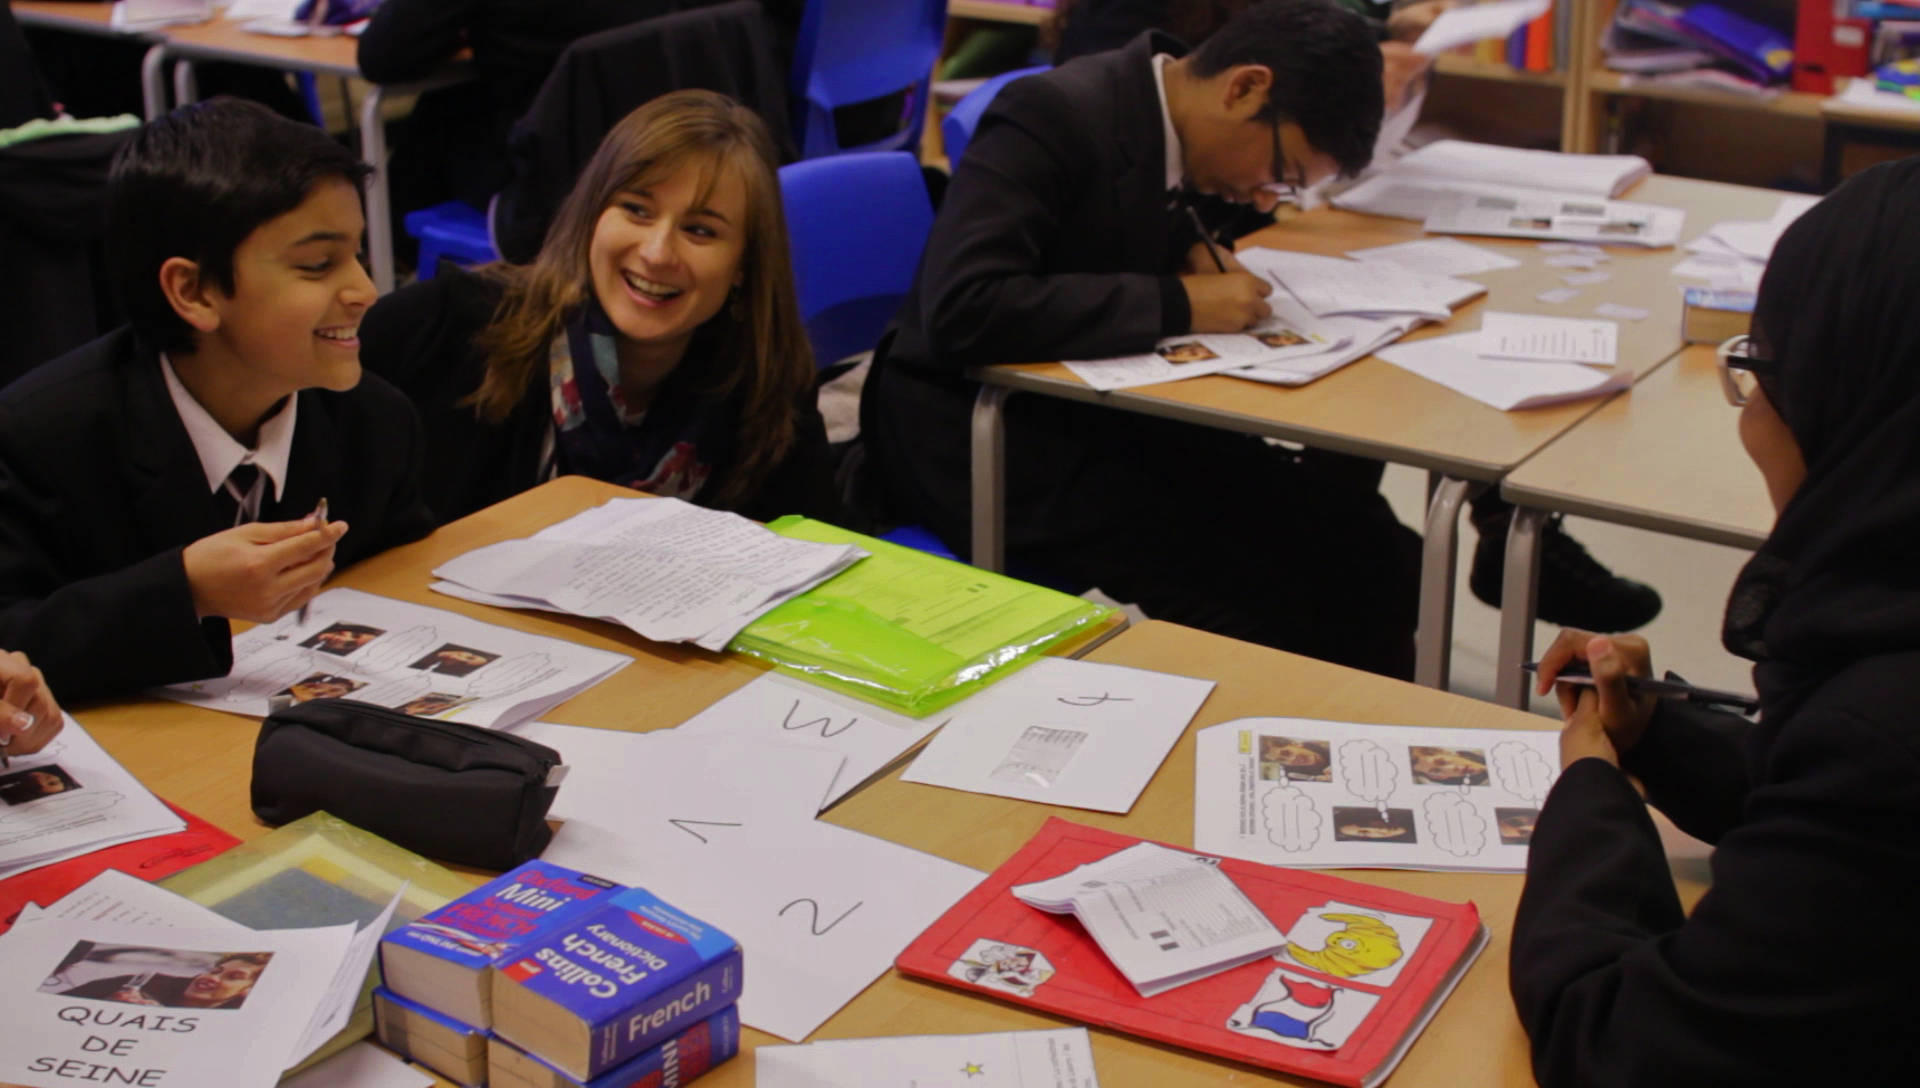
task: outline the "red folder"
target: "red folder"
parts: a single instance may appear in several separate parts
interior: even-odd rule
[[[1219,867],[1270,920],[1304,950],[1304,960],[1283,952],[1143,999],[1072,916],[1045,913],[1014,898],[1012,886],[1053,878],[1143,840],[1057,819],[1050,819],[1038,835],[911,944],[895,962],[901,972],[1219,1057],[1359,1088],[1384,1079],[1488,940],[1475,905],[1440,901],[1318,873],[1221,858]],[[1323,940],[1303,940],[1295,934],[1311,925],[1351,927]],[[1391,963],[1373,936],[1383,924],[1397,928]],[[1360,952],[1343,959],[1337,947],[1356,945],[1355,936],[1366,942]]]
[[[237,845],[240,840],[171,803],[167,806],[187,823],[187,828],[179,832],[116,845],[31,871],[0,882],[0,934],[10,929],[21,910],[30,902],[47,907],[108,869],[117,869],[150,883],[209,859]]]
[[[1835,0],[1798,0],[1794,47],[1794,65],[1791,81],[1792,88],[1796,91],[1830,95],[1835,91],[1831,66],[1835,17]]]

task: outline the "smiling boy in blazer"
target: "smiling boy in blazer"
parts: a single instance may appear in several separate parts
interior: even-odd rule
[[[0,392],[0,644],[29,654],[55,689],[68,699],[224,675],[232,666],[229,619],[270,622],[310,601],[334,568],[430,533],[434,521],[420,494],[421,431],[410,402],[378,378],[361,375],[357,327],[376,293],[358,258],[364,230],[361,195],[368,169],[318,128],[289,121],[249,102],[219,99],[178,109],[140,129],[115,162],[108,199],[108,265],[132,323],[37,369]],[[325,498],[333,521],[311,516]]]

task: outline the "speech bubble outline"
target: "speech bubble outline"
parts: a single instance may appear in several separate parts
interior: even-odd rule
[[[1383,820],[1387,818],[1388,804],[1397,786],[1398,768],[1389,752],[1374,742],[1364,739],[1350,739],[1340,744],[1336,761],[1343,784],[1350,796],[1358,800],[1374,804],[1378,809]]]
[[[1543,802],[1555,779],[1554,767],[1539,752],[1530,746],[1517,741],[1503,741],[1494,745],[1490,752],[1489,768],[1498,787],[1505,792],[1528,801],[1537,806]]]
[[[1451,855],[1463,858],[1478,855],[1487,845],[1487,823],[1465,793],[1448,790],[1429,795],[1422,804],[1422,811],[1427,827],[1430,842]]]
[[[1288,784],[1268,789],[1261,797],[1261,818],[1269,842],[1290,853],[1298,853],[1311,849],[1320,839],[1324,818],[1308,795],[1298,788]]]

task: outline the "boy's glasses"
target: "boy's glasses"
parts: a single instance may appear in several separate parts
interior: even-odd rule
[[[1303,179],[1299,178],[1288,180],[1279,127],[1277,123],[1270,129],[1273,148],[1271,174],[1277,181],[1259,186],[1260,190],[1276,195],[1281,200],[1298,203],[1300,191],[1306,187]]]
[[[1742,334],[1722,342],[1716,349],[1719,376],[1726,399],[1732,406],[1743,407],[1751,400],[1763,377],[1771,377],[1779,372],[1775,362],[1762,356],[1750,335]]]

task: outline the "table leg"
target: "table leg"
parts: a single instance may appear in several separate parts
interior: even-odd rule
[[[1539,563],[1543,526],[1549,515],[1544,511],[1518,507],[1508,534],[1502,596],[1501,622],[1496,667],[1495,703],[1525,710],[1529,705],[1527,676],[1521,666],[1532,658],[1534,625],[1537,606]]]
[[[383,87],[372,85],[361,104],[359,123],[362,160],[375,169],[366,193],[367,246],[372,278],[380,295],[392,292],[396,280],[387,171],[387,150],[380,115]]]
[[[169,54],[166,43],[162,42],[152,46],[144,55],[141,68],[145,120],[153,121],[168,110],[165,69]]]
[[[972,565],[985,570],[1001,572],[1005,565],[1005,429],[1004,404],[1011,391],[1008,387],[982,384],[973,410],[971,431],[972,487]]]
[[[1430,478],[1430,498],[1423,542],[1414,680],[1421,685],[1446,690],[1449,681],[1460,510],[1474,486],[1471,481],[1448,477]]]
[[[176,106],[198,102],[197,80],[193,62],[185,57],[175,62],[173,71],[174,93],[174,102]]]

